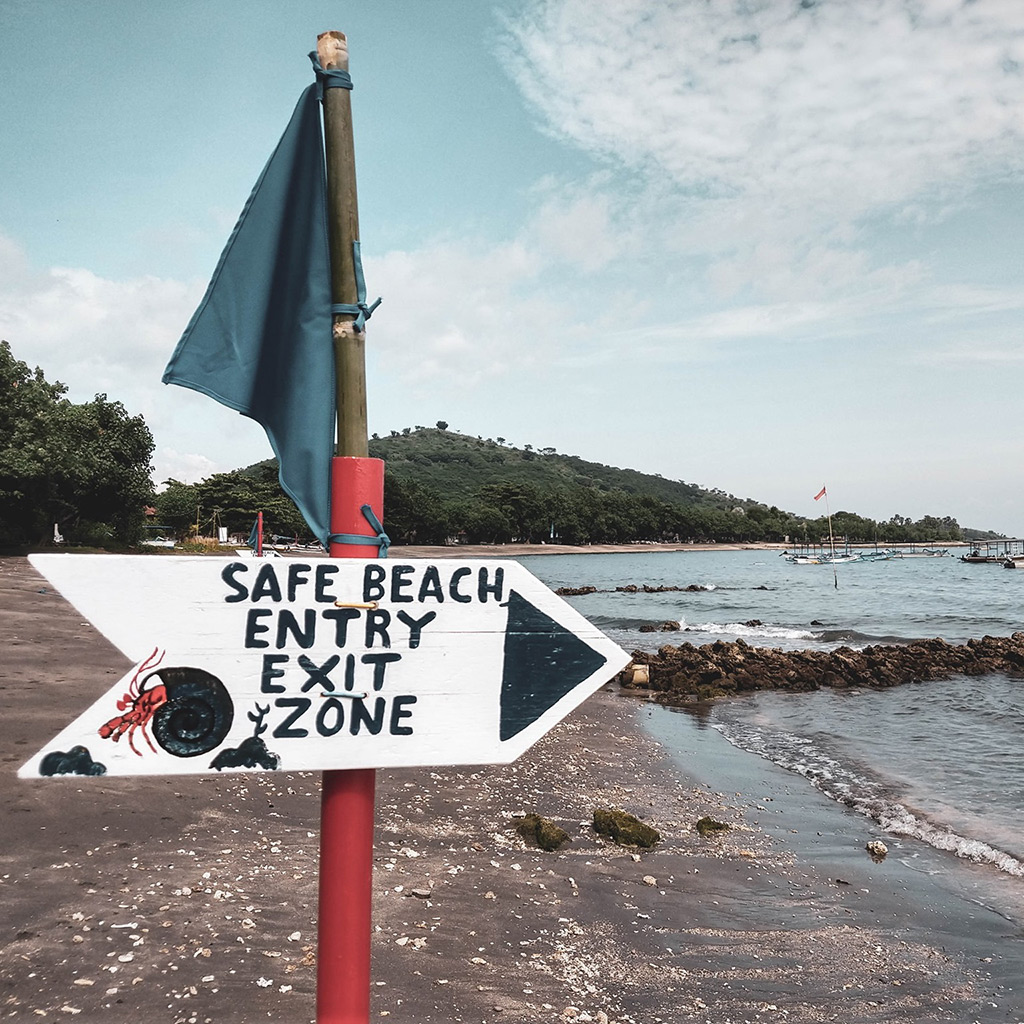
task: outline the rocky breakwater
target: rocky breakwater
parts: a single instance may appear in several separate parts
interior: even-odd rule
[[[750,646],[741,639],[702,645],[663,646],[657,653],[634,651],[633,662],[617,678],[622,687],[659,691],[665,701],[694,701],[760,690],[812,691],[824,687],[840,688],[857,687],[884,688],[910,682],[949,678],[956,675],[975,676],[997,674],[1024,677],[1024,631],[1008,637],[982,637],[957,646],[940,639],[926,639],[899,645],[876,645],[857,650],[844,646],[831,651],[804,650],[792,651]]]

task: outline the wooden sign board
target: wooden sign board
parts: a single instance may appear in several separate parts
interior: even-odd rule
[[[32,555],[29,562],[135,664],[122,680],[21,768],[22,778],[59,775],[215,774],[227,770],[309,770],[512,762],[630,660],[624,652],[517,562],[481,560],[394,561],[83,555]]]

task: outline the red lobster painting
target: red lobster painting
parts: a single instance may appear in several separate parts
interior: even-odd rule
[[[233,703],[227,690],[219,679],[202,669],[182,667],[159,667],[165,653],[156,648],[132,676],[128,690],[115,706],[124,713],[109,720],[98,730],[101,738],[117,741],[127,733],[129,747],[138,757],[143,754],[134,743],[135,732],[140,730],[151,752],[158,752],[146,728],[151,727],[156,742],[167,752],[180,757],[194,756],[207,752],[222,743],[232,725]]]

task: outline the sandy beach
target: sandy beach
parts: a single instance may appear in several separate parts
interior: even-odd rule
[[[395,545],[390,548],[390,557],[411,558],[469,557],[478,558],[511,558],[530,555],[593,554],[622,553],[637,554],[648,552],[689,552],[755,550],[783,550],[787,545],[775,543],[758,542],[746,544],[681,543],[611,544],[568,545],[543,543],[539,544],[512,543],[491,545],[407,546]]]
[[[912,875],[889,860],[875,865],[863,850],[868,829],[820,816],[811,793],[772,782],[740,761],[730,762],[728,789],[705,776],[708,764],[674,764],[644,726],[650,710],[641,698],[605,689],[512,766],[379,772],[375,863],[372,1018],[406,1022],[593,1021],[622,1024],[696,1022],[1024,1021],[1019,993],[1011,993],[989,925],[973,927],[971,910],[950,899],[922,907]],[[17,767],[124,672],[127,662],[20,558],[0,558],[0,684],[4,700],[0,801],[8,839],[0,853],[0,892],[5,910],[0,941],[0,1020],[169,1021],[184,1024],[314,1020],[318,776],[230,773],[215,779],[15,779]],[[591,824],[594,807],[621,807],[657,827],[663,840],[649,852],[619,847],[596,836]],[[525,845],[513,825],[526,811],[553,818],[573,840],[555,854]],[[706,814],[732,827],[720,838],[701,838],[693,825]]]

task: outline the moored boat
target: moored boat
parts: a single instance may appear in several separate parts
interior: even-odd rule
[[[1004,565],[1008,561],[1024,561],[1024,540],[1005,538],[993,541],[975,541],[969,553],[959,557],[961,562],[973,564],[991,564]]]

